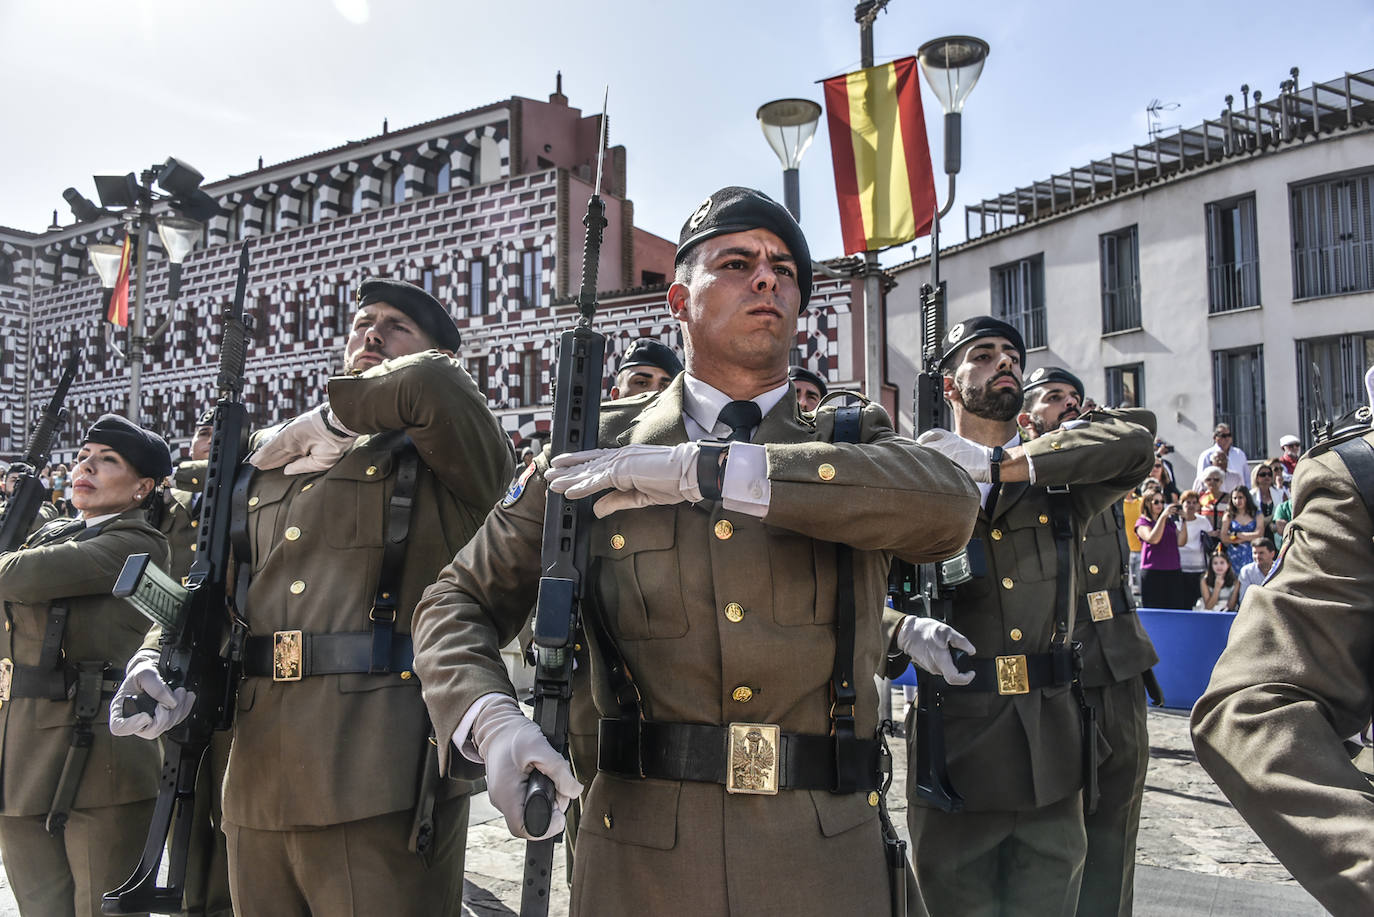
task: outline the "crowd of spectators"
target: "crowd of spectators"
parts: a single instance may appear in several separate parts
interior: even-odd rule
[[[77,511],[72,504],[72,481],[70,471],[66,464],[60,463],[56,465],[47,465],[38,473],[38,478],[45,491],[47,501],[55,506],[60,516],[67,517],[76,517]],[[6,503],[14,485],[27,466],[18,466],[6,468],[0,488],[0,508]]]

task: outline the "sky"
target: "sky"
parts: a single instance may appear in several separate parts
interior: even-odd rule
[[[700,200],[722,185],[750,185],[782,199],[782,172],[754,117],[759,105],[781,97],[823,98],[817,81],[860,67],[860,52],[853,0],[621,0],[468,2],[464,0],[122,0],[0,0],[0,84],[5,86],[5,140],[0,145],[0,225],[40,232],[57,209],[64,226],[73,220],[60,192],[71,184],[93,199],[92,174],[135,172],[173,155],[194,165],[211,181],[300,156],[380,133],[383,118],[395,129],[520,95],[545,100],[560,69],[570,104],[592,114],[608,85],[610,143],[627,147],[629,192],[638,226],[671,239]],[[1316,9],[1277,0],[1163,0],[1138,5],[1082,0],[891,1],[873,26],[877,62],[913,54],[924,41],[950,33],[979,36],[992,47],[986,66],[963,111],[963,158],[954,208],[942,224],[943,245],[963,239],[964,206],[1148,141],[1145,107],[1153,98],[1179,106],[1164,113],[1163,125],[1192,126],[1217,115],[1244,82],[1271,99],[1296,65],[1302,86],[1374,67],[1374,0],[1325,0]],[[817,258],[843,254],[825,119],[801,165],[802,224]],[[946,201],[941,110],[932,92],[921,86],[940,202]],[[886,265],[908,259],[914,250],[907,244],[883,254]]]

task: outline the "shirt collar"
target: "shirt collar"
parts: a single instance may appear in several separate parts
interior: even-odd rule
[[[734,399],[687,372],[684,376],[684,412],[709,434],[716,430],[718,416],[721,410]],[[777,387],[751,399],[760,408],[761,416],[766,416],[786,394],[791,384],[791,380],[786,380]]]
[[[83,514],[82,519],[88,528],[92,526],[97,525],[114,518],[120,513],[110,513],[97,516],[87,517]]]

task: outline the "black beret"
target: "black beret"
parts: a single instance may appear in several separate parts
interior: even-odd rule
[[[637,366],[653,366],[661,369],[674,378],[683,371],[683,365],[672,349],[658,341],[650,338],[641,338],[633,343],[627,350],[617,370],[617,374],[625,369]]]
[[[1080,400],[1084,397],[1084,387],[1081,379],[1066,369],[1059,367],[1050,366],[1037,368],[1026,377],[1023,387],[1024,392],[1053,383],[1061,383],[1071,386],[1077,394]]]
[[[363,282],[358,289],[357,302],[359,308],[379,302],[395,307],[411,318],[441,349],[458,351],[461,341],[460,333],[449,311],[434,297],[419,287],[407,282],[373,277]]]
[[[762,228],[771,231],[783,241],[796,263],[801,310],[808,305],[812,286],[812,269],[809,248],[800,226],[785,207],[758,191],[736,186],[719,189],[699,205],[682,226],[674,264],[680,263],[687,252],[697,244],[717,236]]]
[[[949,328],[941,343],[940,369],[945,369],[958,350],[974,339],[996,336],[1005,338],[1013,344],[1018,352],[1022,366],[1024,366],[1026,354],[1022,336],[1014,326],[990,316],[976,316],[957,323]]]
[[[139,475],[160,480],[172,472],[172,464],[168,445],[161,437],[121,416],[113,414],[105,414],[92,424],[81,443],[93,443],[107,446],[115,451],[129,463]]]
[[[788,368],[788,378],[793,381],[802,381],[810,383],[816,387],[822,396],[828,394],[828,386],[823,377],[813,371],[801,366],[793,365]]]

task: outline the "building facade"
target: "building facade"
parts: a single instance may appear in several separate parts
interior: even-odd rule
[[[583,216],[592,188],[601,119],[570,108],[560,86],[547,103],[519,97],[340,147],[202,186],[224,210],[206,225],[202,244],[185,260],[180,298],[167,301],[167,263],[156,244],[150,245],[144,326],[150,334],[165,323],[167,332],[150,344],[142,375],[139,416],[174,442],[185,444],[202,409],[214,400],[221,312],[231,298],[240,243],[250,243],[252,264],[245,306],[251,330],[245,397],[254,426],[272,424],[319,403],[328,377],[339,370],[358,283],[370,276],[398,277],[422,286],[448,305],[463,334],[461,358],[518,446],[548,429],[558,335],[577,315],[573,300],[581,280]],[[83,369],[67,400],[71,416],[54,452],[54,461],[71,458],[78,433],[101,412],[125,410],[130,372],[115,349],[127,346],[127,332],[107,336],[98,281],[88,263],[86,245],[122,239],[118,220],[109,218],[38,233],[0,228],[0,457],[22,454],[36,414],[45,402],[73,345],[84,347]],[[601,306],[596,327],[607,335],[607,384],[621,353],[638,337],[651,336],[680,349],[678,330],[665,308],[675,244],[635,226],[633,204],[627,197],[625,148],[609,148],[602,188],[608,218],[599,267]],[[856,258],[829,263],[799,329],[795,359],[841,383],[862,377],[861,352],[852,345],[850,313],[863,305]]]
[[[1210,440],[1214,424],[1227,421],[1250,459],[1278,455],[1278,437],[1293,432],[1310,445],[1310,421],[1351,411],[1366,399],[1362,378],[1374,352],[1374,70],[1298,89],[1295,72],[1274,98],[1236,108],[1233,98],[1220,118],[965,208],[969,241],[941,252],[939,270],[948,287],[948,322],[981,313],[999,316],[1021,329],[1028,347],[1028,368],[1061,364],[1082,376],[1092,398],[1104,405],[1138,404],[1158,416],[1159,433],[1188,458],[1175,466],[1179,476]],[[888,298],[888,376],[901,392],[904,423],[909,425],[911,392],[921,350],[919,287],[930,278],[928,257],[891,269],[900,284]]]

